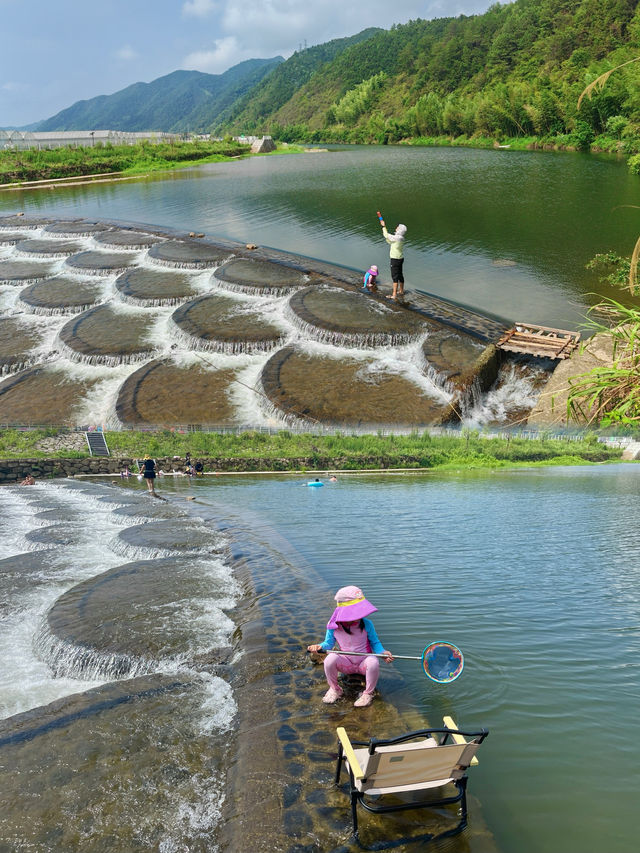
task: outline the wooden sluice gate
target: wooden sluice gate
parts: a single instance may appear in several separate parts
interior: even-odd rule
[[[506,351],[559,360],[568,358],[578,348],[581,333],[530,324],[517,323],[513,327],[503,334],[496,343],[497,348]]]

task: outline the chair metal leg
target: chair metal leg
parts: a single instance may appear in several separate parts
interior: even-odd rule
[[[460,809],[462,822],[466,827],[467,819],[467,800],[466,796],[467,780],[468,782],[466,775],[458,783],[461,790],[462,795],[460,805]]]
[[[343,748],[341,743],[339,744],[336,768],[334,784],[338,785],[340,781],[343,757]]]
[[[356,792],[352,791],[351,794],[351,809],[352,813],[353,833],[354,838],[359,841],[358,828],[357,807],[357,803],[358,797]]]

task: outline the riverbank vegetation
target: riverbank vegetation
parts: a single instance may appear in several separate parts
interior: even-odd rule
[[[292,69],[301,63],[307,51],[299,52],[275,68],[216,125],[216,131],[268,132],[283,141],[352,143],[479,144],[621,152],[629,156],[640,152],[640,67],[629,63],[605,88],[578,103],[583,88],[603,73],[636,57],[640,25],[637,0],[517,0],[506,5],[494,4],[482,15],[414,21],[379,32],[345,49],[291,86]]]
[[[229,138],[224,141],[195,140],[191,141],[153,144],[145,140],[135,145],[98,145],[73,148],[65,147],[53,149],[6,149],[0,152],[0,185],[15,182],[54,179],[119,172],[126,174],[137,174],[165,169],[172,169],[184,165],[223,161],[230,158],[247,155],[250,149],[248,145],[236,142]]]
[[[590,309],[589,331],[610,337],[613,362],[572,378],[567,403],[569,417],[583,424],[606,427],[616,425],[637,427],[640,423],[640,309],[624,305],[614,299],[607,299]],[[587,266],[604,271],[603,280],[620,288],[627,288],[632,295],[636,295],[639,289],[638,264],[640,260],[640,237],[638,237],[630,258],[624,258],[612,252],[597,255]],[[613,73],[638,62],[639,56],[605,72],[588,85],[579,97],[578,105],[586,99],[592,99],[596,91],[602,91]],[[610,321],[606,324],[594,319],[594,311],[606,317]],[[631,158],[640,168],[640,158]]]
[[[620,459],[621,450],[600,442],[595,434],[581,436],[579,440],[513,437],[490,437],[468,429],[457,435],[434,435],[424,432],[407,435],[349,435],[340,433],[329,435],[298,434],[285,430],[274,433],[251,431],[239,433],[192,432],[180,433],[167,430],[155,433],[127,431],[105,433],[111,456],[141,458],[147,453],[155,457],[184,457],[188,450],[193,458],[198,456],[223,460],[247,460],[247,470],[253,469],[249,461],[258,459],[275,470],[290,470],[294,468],[362,470],[376,468],[486,468],[535,465],[600,463]],[[55,430],[22,431],[9,429],[0,432],[0,458],[84,457],[89,455],[88,451],[51,450],[49,440],[59,433]],[[40,449],[43,442],[48,449]]]

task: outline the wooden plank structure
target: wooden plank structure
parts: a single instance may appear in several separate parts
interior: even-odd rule
[[[511,352],[553,359],[566,359],[577,349],[580,339],[580,333],[537,325],[521,323],[517,323],[511,329],[501,336],[496,345],[500,349]]]

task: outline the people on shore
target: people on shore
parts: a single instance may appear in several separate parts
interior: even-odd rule
[[[204,465],[202,461],[201,460],[197,460],[194,466],[194,468],[195,476],[199,477],[203,476],[204,470]]]
[[[121,478],[129,478],[131,475],[131,473],[128,466],[125,466],[125,467],[120,473]]]
[[[25,477],[21,482],[20,485],[25,486],[35,485],[36,481],[32,474],[28,473]]]
[[[382,646],[372,622],[367,617],[378,610],[365,598],[361,589],[351,584],[338,590],[335,596],[336,607],[328,623],[324,642],[307,646],[309,652],[328,652],[324,662],[324,669],[329,687],[322,701],[328,704],[334,703],[343,696],[343,690],[338,681],[338,673],[351,674],[360,674],[365,676],[365,689],[354,703],[355,707],[366,707],[372,703],[379,675],[379,659],[373,655],[383,655],[387,662],[393,661],[393,655]],[[336,643],[342,652],[361,653],[358,655],[346,655],[331,653]]]
[[[154,481],[156,477],[156,462],[149,455],[145,455],[143,462],[139,470],[139,472],[146,481],[149,493],[155,496],[155,492]]]
[[[363,280],[363,290],[370,293],[376,293],[378,289],[377,285],[378,267],[375,265],[371,265],[364,275]]]
[[[405,281],[403,271],[404,257],[403,253],[405,236],[408,228],[403,224],[398,224],[393,235],[389,233],[386,228],[385,221],[378,212],[383,235],[390,248],[390,268],[393,287],[392,294],[386,298],[394,300],[402,300],[404,297],[404,285]]]

